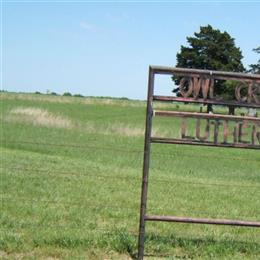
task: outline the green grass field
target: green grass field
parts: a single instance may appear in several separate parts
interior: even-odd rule
[[[145,102],[104,98],[83,98],[28,94],[0,93],[1,103],[1,166],[0,259],[132,259],[137,251],[137,244],[143,152],[145,116]],[[152,151],[148,207],[148,214],[237,219],[244,220],[260,220],[260,156],[259,151],[235,149],[214,148],[153,144]],[[149,222],[147,226],[145,252],[147,259],[260,259],[260,229],[254,228],[164,223]],[[166,135],[179,132],[178,120],[163,120],[155,122],[155,133]],[[157,104],[158,108],[180,109],[178,105]],[[194,108],[187,105],[181,109],[189,110]]]

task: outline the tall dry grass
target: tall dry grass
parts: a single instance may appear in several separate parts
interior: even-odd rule
[[[67,118],[63,117],[59,115],[56,115],[44,109],[32,107],[18,107],[11,109],[5,119],[10,122],[24,122],[29,123],[35,126],[53,127],[60,128],[71,128],[73,125],[71,120]]]

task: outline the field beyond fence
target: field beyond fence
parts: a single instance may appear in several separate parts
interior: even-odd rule
[[[138,232],[145,118],[145,102],[119,99],[69,97],[29,94],[0,93],[1,107],[1,170],[0,258],[7,259],[67,259],[75,258],[92,259],[130,259],[136,257]],[[148,210],[149,214],[218,218],[260,221],[260,155],[258,151],[233,149],[153,144],[152,153]],[[147,233],[145,254],[148,259],[260,259],[260,230],[252,228],[160,223],[147,223]],[[155,132],[167,136],[179,131],[178,120],[155,120]],[[179,110],[181,105],[171,104],[157,104],[158,107]],[[192,105],[183,105],[182,110],[189,111]]]

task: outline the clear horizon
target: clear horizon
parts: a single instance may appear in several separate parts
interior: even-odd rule
[[[227,31],[235,40],[236,46],[240,48],[244,57],[243,63],[247,69],[250,64],[257,63],[259,57],[252,50],[260,45],[259,33],[260,23],[259,15],[260,11],[260,2],[201,2],[131,2],[86,2],[12,1],[2,1],[2,89],[15,92],[55,92],[59,94],[66,92],[88,96],[99,96],[124,97],[143,100],[146,98],[148,69],[148,65],[175,66],[176,62],[176,55],[182,45],[187,45],[186,36],[192,36],[202,26],[209,24],[222,31]],[[170,91],[173,85],[170,78],[160,78],[157,83],[161,86],[162,91]]]

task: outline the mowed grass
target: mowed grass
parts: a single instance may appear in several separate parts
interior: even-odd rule
[[[42,95],[1,93],[1,166],[0,259],[70,259],[74,258],[89,259],[129,259],[136,257],[137,247],[143,152],[143,137],[145,121],[145,102],[103,98],[79,98]],[[260,220],[260,151],[155,144],[152,147],[148,208],[148,214],[221,218],[245,220]],[[260,230],[255,228],[214,226],[148,222],[146,232],[145,254],[147,259],[260,259]],[[179,133],[179,120],[156,120],[154,135]],[[158,108],[193,110],[191,105],[182,106],[174,104],[158,104]]]

